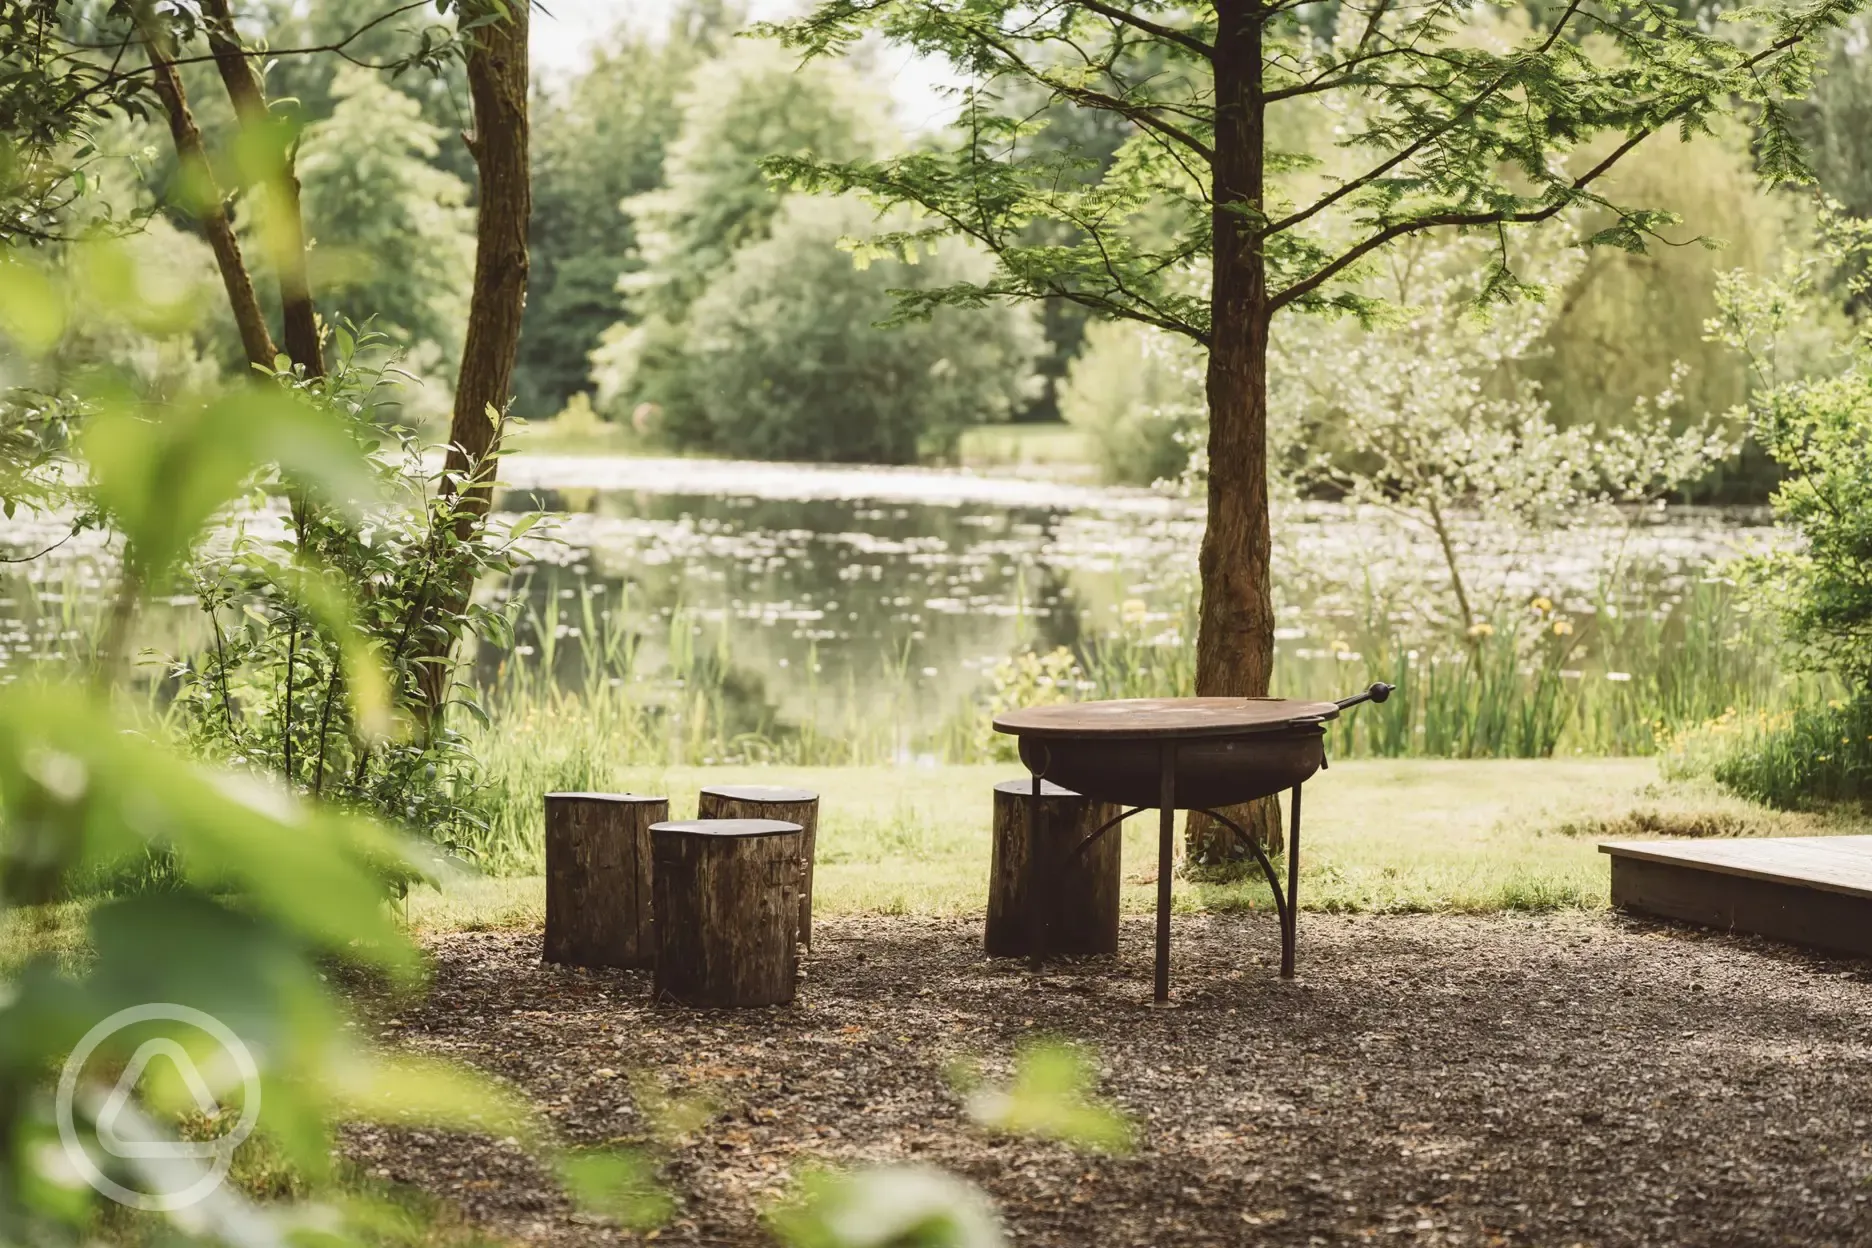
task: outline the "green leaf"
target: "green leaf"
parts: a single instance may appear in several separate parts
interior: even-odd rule
[[[770,1226],[786,1248],[1003,1248],[1007,1242],[991,1204],[980,1190],[963,1180],[934,1169],[904,1166],[866,1169],[847,1174],[821,1173],[806,1176],[799,1198],[779,1208],[770,1216]]]
[[[1123,1114],[1093,1097],[1088,1090],[1092,1082],[1091,1066],[1079,1048],[1055,1042],[1036,1042],[1024,1048],[1018,1056],[1013,1084],[1005,1089],[979,1087],[968,1096],[968,1111],[974,1122],[994,1130],[1060,1140],[1080,1147],[1119,1154],[1128,1153],[1134,1144],[1134,1130]]]
[[[155,416],[120,397],[105,401],[81,434],[79,445],[89,469],[98,502],[125,536],[144,574],[160,577],[192,548],[213,516],[241,496],[251,475],[274,464],[330,503],[353,507],[375,497],[378,486],[348,429],[338,417],[275,385],[262,383],[244,387],[204,405],[177,405]]]
[[[149,849],[173,847],[182,877],[205,889],[233,889],[263,913],[316,947],[406,973],[416,969],[415,955],[384,902],[391,873],[426,873],[412,845],[371,822],[308,805],[256,776],[190,765],[144,736],[127,732],[107,711],[65,690],[13,685],[0,692],[0,807],[6,814],[8,884],[13,886],[30,875],[37,855],[56,845],[91,872],[106,871]]]
[[[66,321],[66,308],[63,293],[40,267],[10,256],[0,257],[0,329],[29,355],[43,354],[57,344],[63,334]]]
[[[560,1181],[582,1210],[609,1218],[628,1230],[641,1231],[653,1229],[666,1223],[676,1207],[672,1198],[657,1182],[654,1166],[640,1153],[603,1150],[572,1153],[560,1159],[557,1168]]]

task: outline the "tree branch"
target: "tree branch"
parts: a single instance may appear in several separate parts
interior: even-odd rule
[[[296,175],[293,150],[283,147],[279,154],[279,168],[267,171],[278,224],[274,260],[283,314],[284,345],[289,358],[309,377],[323,377],[324,369],[316,312],[309,278],[299,180]],[[278,125],[269,111],[261,79],[241,45],[227,0],[202,0],[208,41],[223,82],[241,124],[253,133],[262,133]]]
[[[1379,179],[1458,126],[1505,86],[1512,75],[1504,69],[1441,126],[1426,133],[1365,173],[1347,181],[1312,204],[1260,229],[1255,236],[1258,241],[1278,234],[1311,218],[1345,197]],[[1538,48],[1542,54],[1550,50],[1580,7],[1582,0],[1570,1]]]
[[[1153,22],[1128,11],[1104,3],[1100,0],[1075,0],[1078,6],[1163,40],[1178,44],[1206,59],[1214,57],[1214,46],[1187,32]]]
[[[203,229],[215,256],[249,364],[270,370],[279,352],[273,341],[220,189],[213,176],[200,131],[189,110],[185,89],[168,48],[165,35],[143,9],[136,18],[153,74],[153,85],[165,109],[180,163],[199,180],[201,202],[198,207]]]

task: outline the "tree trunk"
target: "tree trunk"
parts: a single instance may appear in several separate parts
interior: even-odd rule
[[[309,377],[322,377],[324,372],[315,306],[309,281],[300,187],[291,146],[283,143],[276,168],[265,171],[272,182],[268,189],[276,219],[269,234],[276,241],[271,258],[279,279],[285,353]],[[202,0],[210,49],[241,126],[255,134],[279,132],[281,123],[269,112],[261,79],[241,45],[227,0]]]
[[[528,276],[527,236],[531,209],[528,98],[528,4],[511,3],[504,18],[475,29],[466,68],[473,108],[473,133],[464,137],[479,170],[476,262],[467,327],[456,388],[447,455],[438,493],[455,504],[453,527],[457,540],[471,540],[487,515],[496,476],[501,427],[510,398]],[[459,630],[455,625],[472,592],[476,569],[471,561],[450,561],[450,582],[438,586],[422,622],[421,682],[423,733],[430,734],[439,726],[453,678],[453,651]],[[461,7],[464,19],[487,9],[485,1]]]
[[[668,820],[668,799],[615,794],[553,793],[544,797],[546,880],[544,960],[551,963],[607,967],[648,968],[654,964],[655,954],[651,884],[651,825]]]
[[[1113,828],[1070,864],[1064,859],[1088,836],[1122,812],[1116,804],[1097,801],[1045,781],[1036,808],[1031,777],[996,784],[994,797],[993,844],[984,947],[990,957],[1024,956],[1031,952],[1037,930],[1046,955],[1092,955],[1117,953],[1121,894],[1121,828]],[[1044,856],[1038,897],[1028,895],[1030,856],[1037,851]]]
[[[775,786],[753,785],[725,785],[702,788],[698,801],[698,819],[769,819],[798,824],[803,830],[803,872],[800,888],[797,941],[810,949],[813,878],[819,796],[811,791]]]
[[[791,1003],[798,966],[796,934],[803,834],[797,825],[768,820],[701,820],[656,825],[652,830],[657,952],[653,991],[655,999],[701,1006],[755,1006]]]
[[[1271,531],[1267,482],[1267,354],[1270,317],[1265,258],[1259,234],[1263,219],[1265,116],[1261,92],[1263,11],[1259,2],[1220,0],[1214,60],[1216,108],[1213,214],[1212,328],[1207,380],[1210,415],[1207,523],[1200,554],[1201,605],[1197,646],[1197,694],[1207,696],[1266,696],[1272,672],[1274,619],[1270,580]],[[1245,860],[1249,852],[1226,827],[1192,815],[1187,836],[1190,863],[1210,865]],[[1272,848],[1280,845],[1278,804],[1270,800],[1230,813]]]
[[[279,352],[272,338],[222,195],[214,177],[165,33],[146,10],[138,9],[136,22],[152,71],[153,86],[163,104],[180,166],[199,191],[200,203],[194,206],[216,261],[248,363],[271,369]]]

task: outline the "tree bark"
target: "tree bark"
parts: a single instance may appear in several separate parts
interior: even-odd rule
[[[1271,531],[1267,482],[1267,354],[1270,319],[1265,258],[1259,231],[1263,224],[1265,107],[1261,92],[1263,13],[1259,0],[1219,0],[1214,63],[1216,119],[1213,201],[1212,338],[1206,383],[1210,413],[1207,523],[1199,559],[1202,596],[1197,644],[1197,694],[1205,696],[1266,696],[1272,674],[1274,618],[1270,579]],[[1210,865],[1245,860],[1249,852],[1225,826],[1192,815],[1187,835],[1190,863]],[[1270,800],[1229,813],[1272,848],[1280,845],[1278,804]]]
[[[146,9],[138,8],[136,22],[152,71],[153,84],[167,116],[172,137],[184,176],[194,180],[202,201],[195,207],[222,278],[247,360],[253,365],[271,369],[279,353],[270,332],[220,189],[215,180],[166,36]]]
[[[701,820],[657,825],[652,829],[656,946],[653,998],[700,1006],[735,1007],[791,1003],[798,969],[796,934],[803,834],[797,825],[767,820]]]
[[[819,796],[811,791],[775,786],[747,785],[727,785],[704,787],[698,796],[698,819],[769,819],[798,824],[803,830],[803,872],[800,884],[798,942],[810,950],[813,877]]]
[[[546,883],[544,960],[550,963],[606,967],[649,968],[655,961],[650,827],[668,819],[668,799],[625,794],[551,793],[544,796]]]
[[[450,443],[438,492],[454,505],[453,532],[458,542],[472,539],[487,516],[496,477],[501,428],[510,397],[528,278],[527,238],[531,208],[528,96],[528,4],[508,3],[505,17],[475,30],[466,68],[473,109],[473,132],[463,136],[477,165],[479,185],[475,274],[450,428]],[[458,630],[453,624],[469,601],[476,569],[470,561],[451,562],[451,582],[439,586],[420,634],[424,638],[420,679],[424,735],[438,728],[453,680],[453,652]],[[470,17],[487,3],[463,6],[461,16]]]
[[[309,280],[300,186],[292,145],[282,143],[278,168],[270,170],[272,207],[279,220],[273,224],[277,244],[271,257],[277,273],[282,312],[283,341],[287,356],[309,377],[321,377],[324,371],[315,305]],[[261,78],[241,45],[227,0],[203,0],[208,42],[218,70],[241,125],[253,133],[267,133],[281,124],[269,111]]]
[[[996,784],[994,794],[992,855],[983,950],[991,957],[1026,956],[1039,932],[1044,954],[1078,956],[1117,953],[1120,918],[1122,828],[1114,827],[1073,861],[1066,860],[1081,842],[1122,812],[1116,804],[1098,801],[1045,781],[1036,807],[1031,777]],[[1030,858],[1036,851],[1045,857],[1038,896],[1029,896]],[[1046,908],[1035,923],[1035,907]]]

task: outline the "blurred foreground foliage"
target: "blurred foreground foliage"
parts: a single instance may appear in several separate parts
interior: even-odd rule
[[[368,817],[366,801],[321,801],[301,770],[281,763],[293,736],[243,755],[181,746],[163,726],[132,714],[120,695],[134,621],[143,602],[187,582],[190,569],[231,566],[200,555],[231,515],[268,498],[286,499],[295,533],[259,556],[236,540],[227,559],[265,570],[274,613],[300,635],[308,668],[328,677],[319,689],[351,745],[388,757],[410,740],[409,719],[398,715],[398,668],[368,619],[371,582],[344,564],[373,518],[395,510],[373,432],[342,368],[318,384],[284,367],[279,375],[150,400],[129,370],[97,370],[59,397],[65,417],[51,438],[38,392],[9,389],[0,411],[9,452],[2,492],[9,508],[62,506],[82,524],[107,525],[121,552],[108,629],[91,670],[50,672],[0,685],[0,895],[18,923],[96,880],[137,879],[160,861],[163,887],[121,890],[89,907],[85,957],[34,956],[13,977],[0,1016],[0,1237],[15,1243],[82,1243],[104,1236],[254,1244],[383,1242],[388,1207],[333,1171],[331,1126],[342,1119],[413,1122],[503,1134],[551,1151],[532,1110],[475,1075],[362,1045],[330,980],[341,965],[403,993],[419,985],[422,965],[386,900],[440,866],[431,848]],[[58,344],[63,308],[79,304],[123,321],[149,314],[135,281],[110,280],[135,259],[120,243],[104,239],[68,245],[66,267],[14,250],[0,257],[0,354],[11,380]],[[250,1185],[272,1200],[255,1205],[237,1185],[223,1183],[185,1207],[125,1212],[84,1180],[143,1196],[178,1190],[176,1161],[162,1149],[179,1138],[275,1158]],[[216,713],[290,724],[263,696],[228,679],[236,666],[197,677],[223,694]],[[180,1057],[143,1070],[132,1106],[111,1095],[114,1079],[155,1044]],[[204,1012],[237,1039],[250,1071],[221,1036],[173,1008]],[[96,1048],[53,1089],[69,1055],[89,1037]],[[237,1118],[253,1120],[253,1139],[236,1138]],[[219,1109],[203,1120],[204,1095]]]

